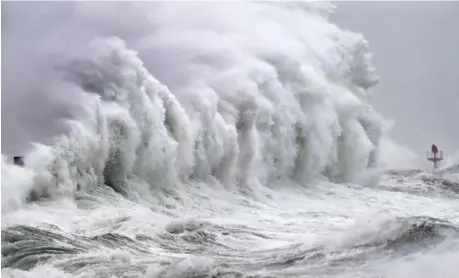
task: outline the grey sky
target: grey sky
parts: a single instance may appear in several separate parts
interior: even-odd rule
[[[373,89],[374,95],[372,101],[377,110],[387,117],[395,120],[395,126],[391,134],[397,142],[416,151],[421,157],[432,142],[438,143],[441,148],[450,153],[459,151],[459,59],[459,2],[336,2],[338,8],[332,18],[341,27],[363,33],[370,43],[374,54],[374,63],[381,78],[380,84]],[[63,24],[74,11],[74,4],[70,2],[2,2],[2,153],[12,154],[20,152],[25,144],[31,140],[43,140],[47,134],[63,131],[55,121],[64,117],[71,117],[73,109],[78,107],[77,95],[70,91],[61,90],[49,73],[51,69],[46,57],[40,57],[40,44],[51,30],[60,28],[60,32],[68,33],[64,39],[56,42],[56,48],[70,45],[81,37],[90,36],[92,27],[105,35],[122,34],[126,37],[145,32],[137,19],[117,10],[105,10],[105,20],[94,14],[91,18],[80,19],[82,27],[57,27],[56,22]],[[135,30],[132,22],[139,23]],[[124,22],[129,22],[130,26],[124,26]]]
[[[61,119],[72,115],[71,110],[71,93],[66,90],[60,90],[56,83],[53,88],[49,86],[54,79],[47,57],[42,56],[42,51],[38,47],[39,43],[53,27],[56,22],[65,18],[67,5],[62,5],[56,2],[2,2],[2,111],[2,154],[15,155],[25,153],[24,148],[30,147],[27,143],[34,141],[49,143],[50,134],[55,135],[63,131],[57,121]]]
[[[338,8],[332,20],[343,28],[363,33],[369,42],[374,56],[374,64],[381,79],[380,84],[373,88],[372,102],[375,108],[386,117],[395,120],[395,125],[391,134],[396,141],[416,152],[422,158],[431,144],[436,143],[449,154],[458,153],[459,147],[459,1],[441,2],[335,2]]]

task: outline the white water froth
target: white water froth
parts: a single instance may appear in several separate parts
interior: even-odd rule
[[[23,171],[34,173],[21,177],[26,192],[32,183],[38,195],[52,197],[73,196],[78,189],[84,190],[106,184],[130,197],[138,197],[160,188],[167,190],[179,189],[189,181],[217,181],[227,187],[252,191],[274,180],[292,180],[306,185],[311,179],[324,177],[341,182],[353,181],[371,165],[376,165],[376,151],[383,132],[383,121],[368,103],[368,88],[377,83],[378,78],[373,70],[367,41],[360,35],[340,29],[327,21],[328,7],[317,9],[314,4],[293,5],[276,5],[269,3],[238,3],[211,5],[212,11],[199,21],[192,13],[205,4],[166,5],[159,3],[148,10],[157,30],[134,41],[134,50],[120,38],[95,38],[82,48],[72,53],[58,67],[60,76],[72,86],[78,87],[85,96],[85,113],[78,120],[70,121],[71,133],[60,136],[54,146],[41,146],[27,156],[25,171],[2,161],[2,172]],[[164,61],[175,61],[179,68],[170,67],[161,74],[171,84],[170,89],[155,78],[138,56],[150,51],[171,56]],[[3,191],[2,201],[24,199],[25,192]],[[190,15],[172,23],[170,18],[177,18],[185,12]],[[87,13],[90,6],[82,4],[78,12]],[[175,69],[180,82],[170,81]],[[236,13],[241,16],[239,24],[231,18]],[[2,184],[17,183],[12,180],[3,179]],[[41,163],[29,163],[29,156]],[[206,25],[206,20],[220,23]]]

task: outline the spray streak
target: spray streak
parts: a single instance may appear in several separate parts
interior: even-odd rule
[[[125,10],[124,16],[137,15],[145,26],[127,25],[114,32],[109,28],[112,18],[94,18],[94,11],[108,7],[100,3],[77,3],[74,18],[56,30],[43,45],[65,40],[65,33],[81,27],[78,23],[88,19],[99,22],[92,29],[68,42],[82,47],[73,47],[65,61],[56,66],[57,72],[62,79],[82,91],[87,102],[84,116],[69,122],[71,133],[61,136],[53,147],[42,146],[28,156],[27,160],[37,160],[45,154],[48,162],[34,170],[39,196],[69,195],[81,188],[94,187],[103,182],[119,192],[130,195],[141,194],[141,188],[174,188],[189,180],[218,180],[227,186],[251,187],[279,179],[292,179],[302,184],[322,175],[336,181],[352,181],[375,160],[375,151],[382,133],[382,121],[366,101],[368,88],[377,83],[367,43],[361,35],[343,31],[326,21],[330,8],[327,4],[276,5],[269,3],[225,3],[173,4],[155,3],[130,5],[122,4],[109,6]],[[117,37],[101,37],[87,41],[94,32],[101,36],[116,33]],[[200,13],[204,7],[212,12]]]

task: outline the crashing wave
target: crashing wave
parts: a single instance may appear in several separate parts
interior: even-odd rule
[[[383,121],[368,103],[367,89],[377,83],[378,79],[372,67],[368,43],[361,35],[341,30],[327,21],[328,5],[317,8],[305,4],[300,7],[259,3],[244,3],[248,10],[264,9],[266,13],[257,14],[257,21],[247,17],[253,13],[241,14],[241,18],[254,24],[253,31],[242,29],[239,36],[234,36],[231,28],[242,28],[225,20],[231,9],[240,4],[214,6],[215,14],[206,15],[214,21],[219,20],[220,25],[189,24],[186,19],[166,29],[168,21],[160,16],[155,23],[162,32],[152,32],[151,36],[159,41],[152,49],[163,53],[167,50],[173,55],[190,38],[176,37],[168,40],[167,32],[189,29],[195,34],[187,60],[189,71],[180,83],[164,85],[156,79],[141,58],[143,49],[138,53],[121,38],[115,37],[94,39],[86,46],[70,55],[57,68],[61,77],[71,86],[79,88],[87,102],[84,114],[76,120],[69,121],[70,132],[59,137],[53,146],[40,145],[26,157],[27,169],[33,173],[33,199],[61,196],[72,196],[77,190],[85,190],[106,184],[116,191],[132,197],[139,196],[153,189],[172,190],[191,180],[203,181],[216,180],[228,187],[251,188],[281,179],[290,179],[303,184],[315,178],[326,178],[339,182],[352,181],[367,168],[376,164],[378,143],[383,133]],[[199,8],[199,4],[184,5],[170,9],[168,5],[157,4],[155,16],[160,12],[170,15]],[[201,44],[198,40],[207,36],[214,38],[213,44]],[[2,182],[13,183],[19,178],[12,176]],[[263,31],[266,26],[270,26],[270,32]],[[271,39],[275,34],[279,36],[278,40]],[[2,159],[2,171],[6,162]]]

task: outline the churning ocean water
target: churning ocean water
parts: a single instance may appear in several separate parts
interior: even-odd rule
[[[380,80],[372,66],[369,44],[362,35],[341,29],[329,21],[333,6],[326,2],[115,3],[74,3],[71,16],[48,34],[41,49],[52,49],[53,71],[59,90],[78,95],[80,112],[74,119],[66,121],[67,130],[49,145],[37,144],[25,156],[25,167],[16,166],[2,154],[1,230],[2,277],[146,277],[459,277],[459,171],[457,166],[445,167],[438,171],[389,170],[380,159],[387,126],[385,120],[369,105],[369,89]]]

